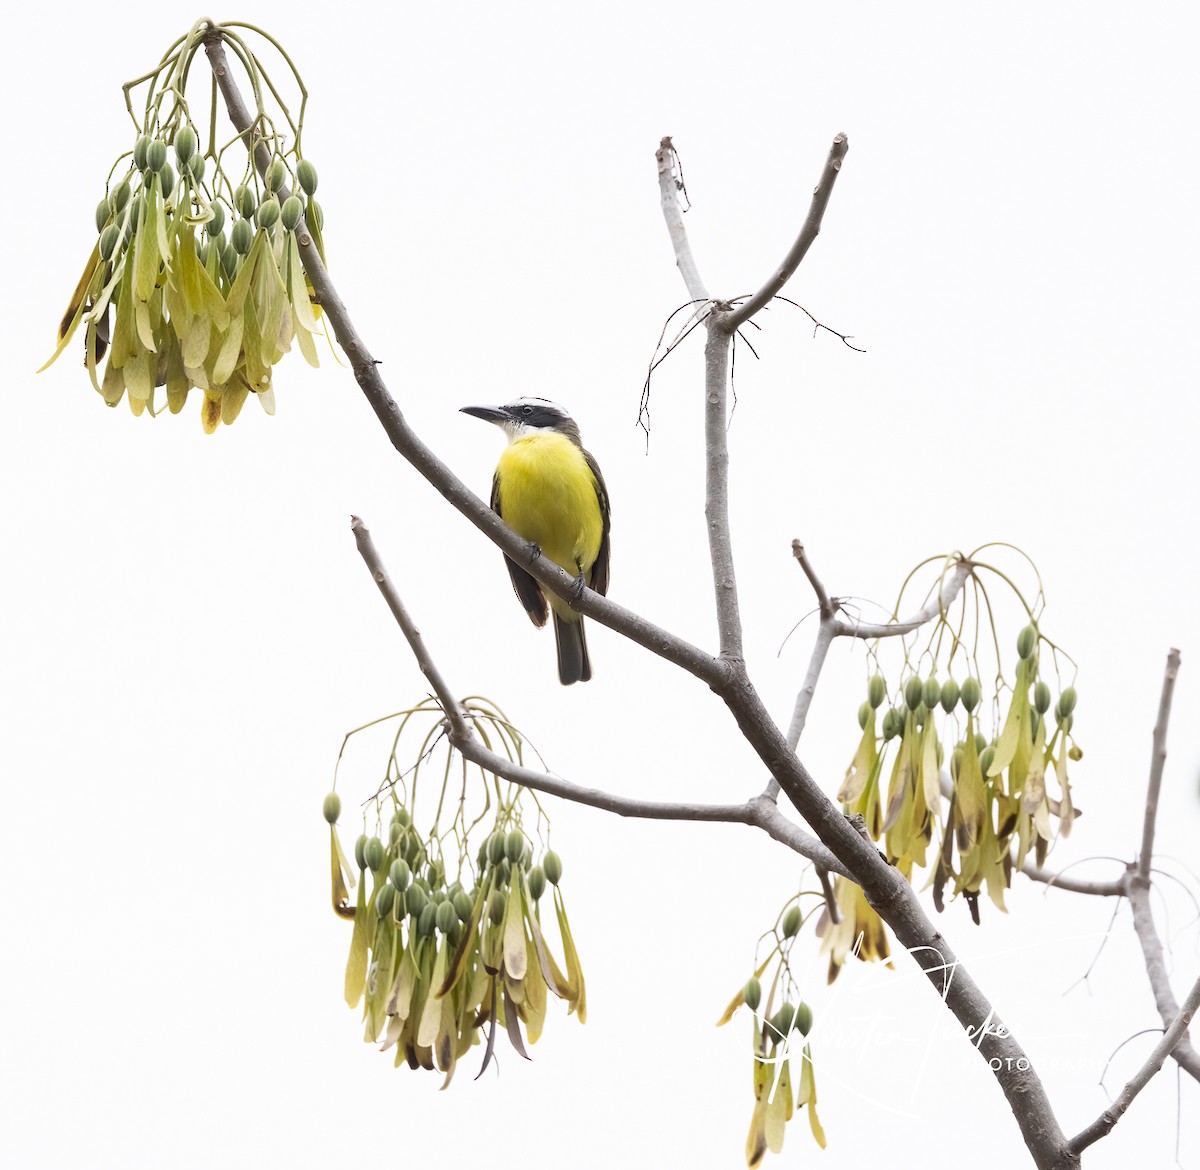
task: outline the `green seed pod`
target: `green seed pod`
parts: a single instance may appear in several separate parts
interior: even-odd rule
[[[177,133],[174,140],[174,149],[181,166],[187,164],[197,148],[198,140],[195,130],[189,125],[185,124]]]
[[[430,899],[435,905],[439,905],[448,899],[448,894],[446,890],[439,886],[431,888]]]
[[[231,230],[231,243],[234,250],[241,255],[246,255],[251,248],[254,232],[248,219],[239,219],[233,226]]]
[[[557,887],[562,875],[562,863],[558,854],[551,850],[546,853],[542,863],[547,880]]]
[[[975,737],[975,742],[977,754],[981,754],[989,744],[981,732],[976,732]]]
[[[269,196],[259,205],[255,218],[258,228],[270,228],[279,220],[281,212],[280,204],[276,198]]]
[[[204,155],[199,154],[195,154],[189,159],[186,170],[196,184],[200,183],[204,176],[206,164]]]
[[[813,1014],[811,1009],[807,1003],[801,1001],[796,1010],[793,1027],[806,1037],[812,1029],[813,1019]]]
[[[409,914],[416,919],[431,902],[425,890],[418,884],[413,883],[406,891],[406,901]]]
[[[95,210],[95,218],[96,230],[98,233],[103,231],[110,218],[111,211],[109,198],[106,197],[99,202]]]
[[[781,932],[784,938],[794,938],[799,932],[801,925],[801,911],[799,906],[793,905],[787,911],[784,916],[781,927]]]
[[[743,997],[746,1004],[752,1011],[756,1011],[761,1001],[761,986],[757,977],[751,977],[747,982],[743,991]]]
[[[389,884],[384,884],[379,889],[376,895],[375,907],[378,918],[384,918],[390,915],[395,899],[395,889]]]
[[[1049,708],[1051,703],[1051,694],[1049,686],[1043,681],[1039,680],[1035,686],[1034,691],[1034,705],[1036,709],[1040,714],[1044,714]]]
[[[958,683],[952,678],[942,685],[940,700],[944,711],[948,714],[952,713],[959,701],[960,691]]]
[[[448,934],[452,928],[459,924],[459,918],[453,904],[449,899],[438,905],[434,915],[437,928],[443,935]]]
[[[437,889],[445,886],[445,869],[443,864],[440,860],[431,862],[427,870],[426,877],[431,889]]]
[[[167,164],[167,147],[162,141],[155,139],[150,142],[146,151],[146,168],[156,172],[161,172]]]
[[[779,1043],[791,1030],[795,1020],[796,1010],[794,1005],[785,1002],[771,1018],[767,1035],[772,1043]]]
[[[226,245],[223,249],[221,255],[221,266],[227,278],[231,281],[235,278],[237,269],[238,253],[232,245]]]
[[[1036,737],[1042,722],[1042,715],[1034,710],[1031,716],[1031,734]]]
[[[497,889],[493,889],[490,896],[488,910],[490,920],[493,925],[499,925],[503,919],[506,907],[506,899],[503,893]]]
[[[393,817],[393,821],[405,827],[412,825],[412,818],[410,813],[404,806],[398,808]]]
[[[865,729],[872,713],[873,709],[869,702],[865,701],[860,705],[858,712],[858,721],[861,729]]]
[[[497,865],[505,858],[505,835],[499,831],[497,831],[492,834],[487,843],[488,851],[488,859],[492,865]]]
[[[437,908],[431,901],[423,907],[417,919],[417,932],[422,937],[432,937],[437,921]]]
[[[543,867],[539,866],[535,866],[529,872],[528,876],[529,890],[532,897],[535,901],[539,900],[545,891],[546,883],[546,876]]]
[[[302,218],[303,212],[303,206],[300,200],[294,195],[288,198],[284,203],[281,210],[281,221],[286,231],[293,231]]]
[[[895,709],[889,708],[884,714],[882,722],[882,734],[885,742],[889,741],[899,733],[902,725],[897,721]]]
[[[942,687],[937,681],[935,677],[932,676],[925,681],[923,689],[923,701],[925,706],[931,711],[936,708],[941,699]]]
[[[365,833],[357,838],[354,849],[355,861],[361,872],[367,868],[367,864],[365,854],[365,849],[368,839]]]
[[[238,186],[234,192],[233,205],[234,209],[243,219],[252,219],[257,206],[256,196],[252,188],[244,184]]]
[[[468,921],[471,916],[474,905],[474,898],[460,888],[453,896],[452,903],[458,918],[464,923]]]
[[[973,677],[967,677],[961,686],[960,697],[966,711],[971,714],[979,704],[982,695],[981,688],[978,680]]]
[[[1068,734],[1072,730],[1073,724],[1073,714],[1066,716],[1065,720],[1060,721],[1064,729]]]
[[[1069,686],[1063,690],[1059,698],[1057,706],[1057,711],[1060,716],[1060,722],[1068,716],[1070,716],[1075,708],[1077,701],[1077,692],[1075,687]]]
[[[916,710],[923,701],[924,688],[920,679],[913,675],[906,683],[903,691],[906,705],[911,710]]]
[[[142,135],[137,140],[133,152],[133,162],[134,166],[137,170],[142,171],[146,169],[148,164],[148,151],[151,141],[148,136]]]
[[[377,836],[372,836],[365,845],[365,856],[369,867],[373,872],[377,872],[383,864],[385,852],[382,842]]]
[[[868,681],[868,700],[872,708],[878,709],[886,697],[886,685],[882,676],[876,672]]]
[[[165,194],[167,194],[174,190],[176,183],[176,177],[174,169],[168,161],[161,169],[159,173],[160,190]]]
[[[315,199],[311,199],[306,209],[305,214],[306,223],[312,230],[314,222],[316,226],[315,230],[323,230],[325,223],[323,209]]]
[[[100,255],[103,260],[109,260],[114,252],[121,233],[120,227],[116,223],[106,226],[100,235],[99,248]]]
[[[223,206],[219,203],[215,202],[210,205],[212,217],[205,226],[205,230],[210,237],[215,237],[221,235],[225,221],[225,214]]]
[[[512,865],[505,856],[496,868],[497,880],[501,885],[506,886],[510,883]]]
[[[952,779],[957,780],[964,755],[964,749],[962,745],[957,745],[954,750],[951,757],[950,771]]]
[[[309,196],[313,195],[318,186],[318,178],[316,168],[308,159],[301,159],[297,165],[296,174],[300,186]]]
[[[398,852],[403,856],[403,839],[406,833],[406,829],[394,820],[389,827],[389,839],[392,845],[398,847]]]
[[[401,858],[396,858],[391,864],[389,872],[389,879],[398,891],[402,892],[407,889],[411,881],[411,870],[405,861]]]
[[[419,869],[425,862],[424,850],[415,834],[409,833],[403,839],[402,852],[405,859],[415,871]]]
[[[524,836],[519,829],[513,829],[508,834],[505,841],[505,853],[510,863],[518,864],[525,842]]]
[[[264,184],[269,192],[278,192],[283,186],[286,176],[286,172],[283,162],[276,157],[269,165],[264,176]]]
[[[980,765],[982,774],[986,777],[991,767],[995,754],[995,748],[989,745],[980,754]]]
[[[1017,641],[1017,649],[1020,659],[1027,659],[1032,656],[1037,645],[1038,639],[1036,627],[1033,623],[1026,625],[1020,632]]]
[[[131,193],[130,183],[124,179],[110,194],[108,200],[110,209],[115,215],[123,211],[129,200]]]
[[[323,813],[324,817],[329,824],[334,825],[339,818],[341,809],[341,798],[336,792],[332,791],[325,796],[323,804]]]

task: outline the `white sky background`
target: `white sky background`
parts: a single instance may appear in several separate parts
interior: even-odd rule
[[[613,503],[613,598],[709,648],[715,641],[702,505],[700,336],[655,374],[650,452],[635,424],[642,379],[664,318],[686,299],[659,214],[653,149],[674,134],[694,206],[686,221],[709,290],[731,296],[757,288],[790,245],[835,132],[851,142],[820,238],[787,293],[868,349],[856,355],[783,306],[760,316],[759,364],[741,349],[730,439],[735,540],[751,670],[772,710],[785,719],[807,662],[813,620],[777,648],[813,603],[788,545],[801,536],[831,592],[891,602],[907,570],[927,554],[1014,540],[1038,562],[1050,597],[1044,628],[1080,661],[1076,795],[1086,814],[1053,863],[1134,852],[1165,651],[1184,649],[1158,837],[1164,867],[1191,884],[1198,815],[1196,470],[1196,18],[1186,4],[1118,5],[634,5],[522,4],[380,9],[260,3],[211,15],[260,22],[284,40],[310,86],[305,151],[319,167],[331,272],[404,412],[457,473],[485,494],[502,437],[457,408],[543,393],[569,406],[605,471]],[[631,823],[553,802],[554,837],[590,991],[586,1028],[553,1008],[531,1065],[503,1050],[499,1075],[473,1083],[473,1055],[447,1093],[366,1046],[340,995],[349,928],[330,913],[323,798],[344,731],[423,695],[422,681],[353,547],[348,516],[363,515],[452,687],[498,701],[557,772],[583,783],[666,799],[738,800],[765,779],[711,693],[593,624],[594,682],[561,689],[549,633],[534,632],[511,594],[501,557],[392,452],[346,368],[280,365],[275,420],[249,403],[236,425],[204,437],[196,403],[158,421],[104,408],[72,351],[35,379],[88,248],[108,166],[133,140],[120,91],[201,14],[181,6],[35,5],[8,19],[7,109],[5,423],[0,439],[5,810],[0,1160],[13,1167],[428,1163],[739,1166],[752,1103],[748,1021],[711,1026],[751,967],[755,939],[801,876],[797,858],[746,829]],[[988,1072],[903,955],[895,972],[852,970],[829,991],[811,934],[804,992],[814,1008],[824,1155],[798,1118],[775,1165],[1026,1165],[1018,1130]],[[1096,1081],[1111,1050],[1157,1020],[1125,912],[1087,987],[1078,986],[1112,914],[1101,901],[1018,887],[1006,920],[985,901],[982,930],[956,902],[938,923],[1036,1061],[1065,1130],[1074,1134],[1106,1105]],[[800,753],[831,794],[854,751],[864,669],[861,648],[835,648]],[[1170,1164],[1175,1152],[1176,1077],[1170,1065],[1086,1165]],[[1180,998],[1199,969],[1194,906],[1168,883],[1164,926]],[[341,774],[348,807],[372,790],[384,761],[364,744]],[[1200,1163],[1195,1084],[1184,1083],[1183,1164]],[[1114,1092],[1155,1042],[1147,1035],[1123,1050],[1108,1078]]]

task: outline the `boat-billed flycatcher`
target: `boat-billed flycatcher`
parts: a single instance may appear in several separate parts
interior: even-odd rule
[[[609,500],[601,472],[593,456],[582,447],[579,428],[563,408],[544,398],[524,397],[503,406],[469,406],[462,411],[498,425],[510,441],[499,461],[492,484],[491,506],[516,533],[538,547],[543,555],[598,593],[606,594],[609,578]],[[565,686],[592,678],[582,619],[565,600],[544,593],[538,582],[521,566],[506,556],[509,573],[517,596],[534,624],[541,628],[552,610],[560,680]]]

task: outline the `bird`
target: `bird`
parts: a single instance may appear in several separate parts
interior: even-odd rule
[[[544,397],[522,397],[503,406],[466,406],[461,412],[498,425],[509,441],[500,458],[492,481],[491,506],[512,530],[533,544],[536,550],[576,578],[580,591],[585,585],[604,595],[609,585],[610,511],[607,488],[595,458],[582,445],[579,427],[564,408]],[[546,594],[534,577],[507,555],[506,563],[516,595],[536,627],[543,627],[552,612],[560,681],[564,686],[593,677],[582,618],[565,599]]]

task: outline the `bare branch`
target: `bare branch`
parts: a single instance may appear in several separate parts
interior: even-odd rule
[[[1067,877],[1064,873],[1055,873],[1037,868],[1031,860],[1027,860],[1021,871],[1031,880],[1044,883],[1049,887],[1077,893],[1099,896],[1123,896],[1125,892],[1125,879],[1116,879],[1105,881]]]
[[[835,609],[828,596],[823,585],[817,576],[802,544],[799,539],[793,539],[791,546],[793,555],[804,572],[815,593],[818,602],[820,615],[824,619],[832,617]]]
[[[1154,729],[1152,743],[1152,755],[1143,828],[1142,848],[1138,857],[1137,872],[1139,878],[1148,883],[1152,861],[1154,837],[1158,803],[1166,756],[1166,739],[1174,688],[1180,664],[1180,651],[1173,647],[1169,652],[1163,682],[1157,721]]]
[[[691,251],[678,194],[682,187],[678,156],[670,136],[666,136],[661,139],[656,155],[660,192],[661,207],[679,268],[690,297],[697,302],[708,302],[710,298]]]
[[[1126,1084],[1114,1102],[1092,1123],[1070,1140],[1067,1146],[1068,1153],[1077,1154],[1110,1132],[1127,1110],[1134,1099],[1159,1070],[1181,1041],[1192,1018],[1200,1006],[1200,978],[1192,987],[1184,1004],[1165,1029],[1162,1039],[1139,1070]]]
[[[974,568],[973,562],[964,557],[959,557],[953,572],[945,582],[938,596],[907,620],[883,624],[859,622],[840,617],[837,632],[840,636],[849,636],[867,640],[909,634],[940,614],[945,613],[953,603]]]
[[[781,265],[761,289],[744,304],[722,318],[719,326],[731,334],[752,317],[780,291],[794,273],[819,233],[823,216],[844,158],[848,150],[848,137],[840,132],[834,139],[821,177],[813,193],[808,214],[797,238]]]

